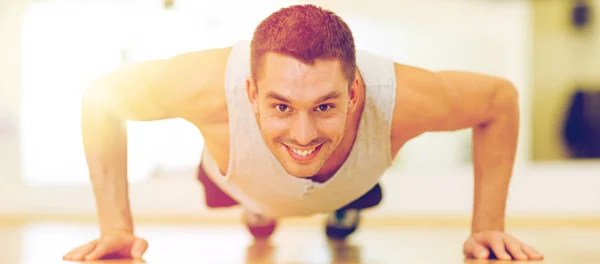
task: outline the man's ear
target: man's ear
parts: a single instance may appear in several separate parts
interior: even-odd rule
[[[249,102],[252,106],[252,109],[255,114],[258,113],[258,90],[256,85],[253,80],[252,76],[248,76],[246,80],[246,90]]]
[[[358,69],[355,74],[355,76],[354,80],[350,83],[349,92],[349,110],[353,111],[356,110],[361,89],[360,88],[361,83],[360,79],[360,75],[358,71]]]

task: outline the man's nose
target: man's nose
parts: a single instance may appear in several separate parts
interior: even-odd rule
[[[303,146],[307,146],[318,137],[318,133],[312,117],[309,114],[303,113],[298,115],[292,126],[291,133],[291,138]]]

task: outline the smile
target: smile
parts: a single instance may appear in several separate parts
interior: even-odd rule
[[[291,150],[295,153],[302,156],[306,156],[312,153],[316,148],[317,147],[307,150],[301,150],[293,148],[290,147]]]
[[[293,159],[297,161],[306,162],[312,160],[318,153],[322,145],[322,144],[309,149],[298,149],[284,144],[284,145],[288,151],[288,152]]]

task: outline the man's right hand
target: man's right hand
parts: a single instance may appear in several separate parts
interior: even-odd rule
[[[82,261],[104,259],[141,259],[147,248],[148,244],[146,240],[135,236],[129,232],[118,230],[104,235],[100,238],[84,244],[74,249],[63,257],[64,260],[69,261]]]

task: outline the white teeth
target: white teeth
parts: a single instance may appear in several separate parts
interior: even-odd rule
[[[316,148],[313,148],[309,150],[303,150],[305,151],[294,149],[290,147],[291,150],[298,155],[302,156],[306,156],[312,153],[315,149]]]

